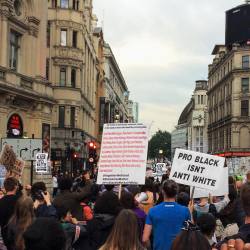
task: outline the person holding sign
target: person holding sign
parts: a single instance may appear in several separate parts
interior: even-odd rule
[[[152,231],[154,231],[153,240],[153,250],[170,250],[172,242],[181,230],[184,225],[185,221],[191,220],[191,216],[188,208],[180,205],[175,202],[176,196],[178,192],[178,186],[176,182],[172,180],[168,180],[163,183],[163,190],[164,202],[150,209],[147,217],[143,235],[143,241],[146,246],[149,242]]]

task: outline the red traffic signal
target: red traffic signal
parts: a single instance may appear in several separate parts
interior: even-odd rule
[[[90,142],[89,145],[90,148],[95,148],[97,146],[95,146],[94,142]]]

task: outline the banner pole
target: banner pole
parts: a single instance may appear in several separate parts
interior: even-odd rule
[[[193,200],[194,192],[195,191],[195,187],[193,186],[192,188],[190,200]]]

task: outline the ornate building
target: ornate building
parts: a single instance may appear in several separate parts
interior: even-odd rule
[[[250,131],[249,108],[249,79],[250,73],[249,68],[250,46],[242,46],[235,44],[230,51],[223,45],[216,45],[212,54],[215,56],[213,62],[209,67],[209,87],[208,94],[209,116],[209,124],[208,128],[209,138],[209,152],[219,154],[223,154],[227,156],[250,156]]]
[[[53,90],[51,85],[46,78],[46,41],[47,9],[47,1],[25,0],[0,0],[0,139],[8,137],[15,138],[29,137],[42,138],[45,130],[49,139],[51,120],[52,108],[55,103],[53,96]]]
[[[61,167],[65,170],[71,170],[81,169],[86,166],[88,155],[88,142],[95,140],[96,136],[95,132],[97,79],[97,61],[93,37],[93,25],[94,17],[92,13],[92,0],[81,1],[75,0],[49,0],[49,4],[47,34],[47,70],[46,74],[49,81],[51,81],[54,89],[54,97],[58,103],[53,107],[52,140],[52,159],[55,167]]]
[[[202,152],[207,153],[208,148],[207,133],[208,116],[207,113],[207,91],[208,87],[207,85],[207,81],[203,80],[197,80],[195,88],[192,97],[190,101],[183,111],[179,119],[178,124],[175,129],[172,133],[172,158],[176,148],[182,148],[194,151]]]

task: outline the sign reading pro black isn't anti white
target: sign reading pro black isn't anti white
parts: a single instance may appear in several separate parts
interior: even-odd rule
[[[177,183],[211,190],[217,190],[219,183],[219,179],[223,176],[223,171],[225,160],[225,158],[192,151],[181,149],[176,149],[170,175],[170,179],[174,179]]]

